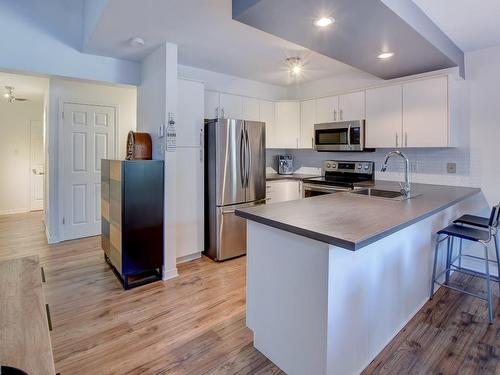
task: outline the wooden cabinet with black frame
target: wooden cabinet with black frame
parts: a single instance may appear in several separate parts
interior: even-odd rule
[[[151,160],[102,160],[101,166],[101,204],[102,226],[101,242],[106,261],[110,264],[123,285],[124,289],[141,285],[162,278],[163,253],[164,181],[164,172],[163,161]]]

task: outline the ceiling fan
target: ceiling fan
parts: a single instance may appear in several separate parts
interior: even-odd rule
[[[26,101],[29,99],[23,98],[19,98],[15,96],[14,89],[16,89],[12,86],[5,86],[6,93],[4,95],[5,99],[6,98],[9,103],[13,103],[17,101],[23,102],[21,101]]]

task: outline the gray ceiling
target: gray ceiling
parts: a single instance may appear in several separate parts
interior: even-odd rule
[[[233,0],[233,19],[300,45],[385,79],[389,79],[436,70],[459,66],[462,76],[464,72],[464,53],[410,0]],[[319,29],[313,25],[314,19],[325,15],[335,17],[336,23],[325,29]],[[387,60],[381,60],[376,56],[385,51],[395,52],[395,56]]]

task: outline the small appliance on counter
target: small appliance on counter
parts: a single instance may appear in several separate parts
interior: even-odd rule
[[[291,155],[279,155],[278,158],[278,174],[283,175],[289,175],[293,174],[293,156]]]

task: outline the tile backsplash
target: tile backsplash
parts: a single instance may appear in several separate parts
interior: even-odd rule
[[[470,186],[479,186],[479,174],[476,167],[471,167],[476,159],[469,148],[464,148],[410,149],[401,150],[409,159],[411,163],[412,176],[413,182]],[[281,154],[289,154],[294,156],[294,169],[298,170],[302,168],[321,168],[325,160],[359,160],[374,161],[376,170],[379,171],[386,155],[392,149],[378,149],[374,152],[359,153],[339,152],[319,152],[312,150],[282,149],[266,149],[266,166],[277,170],[277,157]],[[387,172],[377,172],[376,178],[384,180],[400,180],[404,171],[404,162],[397,157],[390,160]],[[447,173],[447,163],[456,163],[456,173]]]

